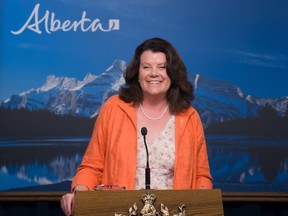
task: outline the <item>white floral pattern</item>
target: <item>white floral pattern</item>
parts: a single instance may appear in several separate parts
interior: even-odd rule
[[[148,147],[149,154],[150,176],[151,179],[150,186],[151,189],[172,189],[173,187],[174,166],[175,154],[175,116],[173,115],[166,124],[159,137],[155,140],[153,144],[147,143]],[[137,140],[137,161],[136,170],[135,185],[135,189],[145,189],[145,180],[146,156],[146,151],[142,135],[141,134],[141,129],[138,125]]]

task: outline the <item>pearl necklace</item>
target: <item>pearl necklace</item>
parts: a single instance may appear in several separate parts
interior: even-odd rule
[[[140,103],[140,108],[145,117],[149,119],[150,120],[158,120],[162,118],[166,113],[168,109],[169,105],[167,105],[167,106],[162,114],[158,117],[151,117],[147,114],[146,114],[141,105]]]

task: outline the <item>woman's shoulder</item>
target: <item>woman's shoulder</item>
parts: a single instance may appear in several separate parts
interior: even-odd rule
[[[182,112],[177,114],[176,113],[176,118],[181,119],[192,119],[196,120],[194,119],[200,120],[200,116],[197,110],[192,106],[189,107]]]
[[[104,102],[103,107],[109,108],[108,107],[112,108],[110,107],[118,107],[122,109],[123,110],[127,111],[132,108],[134,108],[133,104],[131,103],[127,103],[121,99],[120,98],[118,94],[116,94],[111,96]]]
[[[120,98],[118,94],[117,94],[108,98],[101,108],[101,113],[110,118],[117,118],[124,115],[126,116],[130,116],[131,119],[136,119],[136,113],[134,105],[131,103],[127,103],[125,102],[121,99]]]
[[[114,105],[128,106],[131,104],[129,103],[124,102],[121,98],[120,100],[119,94],[114,94],[116,95],[113,95],[108,98],[105,103],[116,104]]]
[[[187,116],[187,117],[195,114],[198,115],[198,113],[196,109],[192,106],[189,106],[189,107],[180,113],[177,114],[180,116]]]
[[[195,126],[201,126],[202,129],[202,121],[200,116],[198,112],[194,107],[191,106],[183,112],[179,114],[176,115],[176,121],[181,123],[182,124],[184,122],[186,122],[194,125]]]
[[[106,103],[117,103],[122,100],[120,99],[118,94],[115,94],[111,96],[106,100],[105,104]]]

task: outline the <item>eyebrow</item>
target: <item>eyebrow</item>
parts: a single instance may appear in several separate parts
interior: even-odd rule
[[[156,64],[159,65],[164,65],[162,64],[166,65],[167,63],[168,62],[164,62]],[[142,62],[141,65],[144,64],[149,64],[150,66],[150,63],[146,62]]]

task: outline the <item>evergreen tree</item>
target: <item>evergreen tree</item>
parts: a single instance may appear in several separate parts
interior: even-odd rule
[[[277,112],[271,105],[267,104],[263,107],[263,109],[259,111],[258,115],[258,119],[257,130],[259,135],[264,136],[278,136],[282,134],[281,128],[282,122],[283,119],[281,118]]]
[[[286,120],[287,122],[288,118],[288,103],[286,106],[284,117]]]
[[[258,112],[258,115],[259,119],[268,120],[268,121],[273,119],[277,119],[279,116],[277,112],[270,104],[266,103],[264,107]]]

